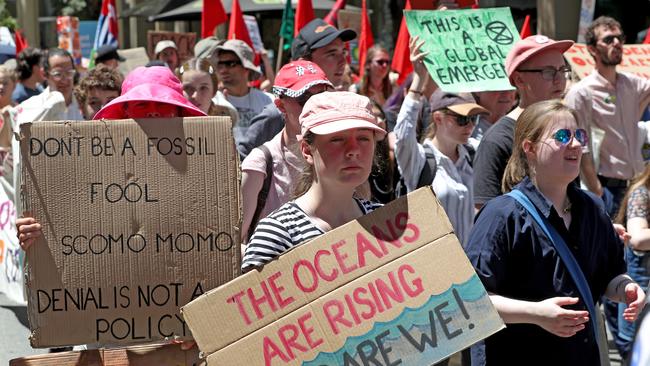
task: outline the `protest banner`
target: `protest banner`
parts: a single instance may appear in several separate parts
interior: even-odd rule
[[[448,219],[429,186],[390,203],[384,207],[295,248],[258,270],[253,270],[185,305],[181,311],[209,365],[406,365],[430,365],[486,337],[502,328],[503,324],[453,232]]]
[[[157,43],[162,40],[170,40],[174,41],[177,47],[179,56],[179,62],[182,62],[194,56],[193,50],[196,40],[196,33],[168,32],[170,31],[147,31],[147,51],[152,61],[155,57],[154,51]]]
[[[625,44],[623,47],[623,58],[621,63],[617,67],[617,71],[630,73],[641,77],[650,79],[650,44]],[[593,57],[589,53],[586,44],[580,44],[576,43],[570,49],[565,52],[564,56],[569,62],[574,73],[581,79],[588,75],[593,71],[595,64]]]
[[[0,187],[0,293],[4,293],[8,298],[17,303],[22,305],[26,303],[23,286],[23,272],[24,254],[18,243],[17,234],[15,227],[16,211],[14,204],[5,191],[3,187]]]
[[[362,15],[360,10],[348,10],[342,9],[338,11],[338,23],[339,29],[353,29],[359,36],[361,33],[361,15]],[[348,42],[349,46],[350,55],[351,61],[353,65],[358,65],[359,61],[359,41],[358,37]]]
[[[199,353],[196,347],[186,350],[182,350],[180,344],[153,344],[121,348],[86,350],[82,351],[54,353],[17,358],[10,361],[8,366],[132,366],[171,365],[180,366],[199,366],[203,364],[199,357]]]
[[[417,36],[425,42],[421,49],[429,53],[424,62],[433,79],[443,91],[456,93],[461,92],[500,90],[510,90],[514,88],[509,83],[504,64],[506,56],[514,43],[520,39],[511,16],[509,7],[482,9],[432,11],[413,10],[404,12],[409,33],[413,37]]]
[[[76,65],[80,65],[82,56],[79,32],[79,20],[77,17],[67,16],[59,16],[56,20],[56,25],[58,40],[58,47],[67,51],[71,54]]]
[[[39,122],[20,125],[20,146],[22,158],[23,204],[42,225],[43,235],[28,249],[27,288],[30,340],[33,348],[81,344],[116,345],[147,342],[169,338],[189,339],[191,335],[178,311],[181,306],[208,290],[235,278],[240,273],[238,157],[234,145],[230,119],[223,117],[188,118],[73,122]]]
[[[259,53],[264,50],[264,47],[258,25],[257,20],[254,16],[248,15],[244,15],[243,17],[250,37],[253,44],[254,52]]]

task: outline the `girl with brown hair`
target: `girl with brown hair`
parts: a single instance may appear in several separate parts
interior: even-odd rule
[[[359,84],[351,86],[350,91],[366,96],[383,106],[387,98],[392,94],[393,88],[389,75],[390,71],[390,57],[388,51],[383,47],[379,45],[373,45],[367,52],[366,60],[363,66],[364,70],[362,78]]]

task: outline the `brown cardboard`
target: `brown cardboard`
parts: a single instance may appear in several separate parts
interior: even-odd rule
[[[123,75],[127,75],[134,69],[140,66],[144,66],[150,61],[146,49],[143,47],[137,47],[139,48],[122,49],[118,50],[118,54],[123,57],[124,57],[125,61],[119,63],[119,70]]]
[[[172,337],[190,338],[190,333],[178,311],[179,307],[208,290],[235,278],[240,272],[240,250],[238,245],[240,218],[238,162],[229,119],[221,117],[158,119],[74,122],[39,122],[21,126],[22,181],[25,207],[43,224],[43,236],[28,251],[29,266],[27,282],[31,346],[40,347],[84,344],[119,344],[140,343]]]
[[[196,33],[191,32],[187,33],[164,31],[147,31],[147,51],[151,60],[155,59],[154,49],[157,43],[162,40],[173,40],[177,46],[179,57],[179,62],[183,62],[193,56],[193,49],[196,42]]]
[[[394,360],[401,359],[403,365],[431,364],[501,329],[503,325],[451,229],[451,225],[430,188],[423,188],[391,203],[383,208],[334,230],[290,251],[261,269],[252,271],[194,300],[182,308],[182,313],[201,350],[208,355],[208,364],[277,365],[344,365],[345,353],[360,364],[367,364],[354,349],[362,342],[369,348],[374,341],[376,352],[385,335],[397,341],[392,345]],[[437,347],[423,347],[421,353],[403,336],[399,336],[397,325],[403,324],[405,333],[415,326],[429,329],[430,311],[435,319],[451,319],[447,331],[453,335],[445,338],[439,335]],[[370,311],[370,302],[378,309],[384,304],[384,311]],[[418,330],[413,332],[413,339],[420,339]],[[452,311],[448,317],[437,314]],[[440,306],[446,301],[450,307]],[[335,316],[339,311],[342,318]]]
[[[124,348],[86,350],[82,351],[54,353],[18,358],[9,361],[9,366],[116,366],[120,365],[131,366],[167,365],[190,366],[205,364],[199,358],[199,353],[196,347],[186,350],[182,350],[180,344],[152,345],[133,346]]]
[[[623,58],[622,63],[617,66],[617,71],[631,73],[644,78],[650,78],[650,44],[639,44],[629,45],[627,44],[623,46]],[[581,79],[590,74],[594,68],[595,63],[592,57],[589,53],[585,44],[579,44],[575,43],[565,54],[565,55],[575,73]]]

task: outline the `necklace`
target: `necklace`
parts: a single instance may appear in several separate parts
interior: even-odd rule
[[[562,210],[564,214],[569,213],[571,212],[572,204],[571,202],[567,200],[568,202]]]

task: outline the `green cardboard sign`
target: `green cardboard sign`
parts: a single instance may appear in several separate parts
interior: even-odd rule
[[[485,9],[450,10],[440,11],[404,11],[410,36],[417,36],[425,42],[421,50],[430,52],[424,61],[427,69],[440,88],[447,92],[460,92],[506,90],[513,90],[508,80],[504,64],[506,56],[514,43],[520,39],[519,35],[513,22],[509,8],[491,8]]]

